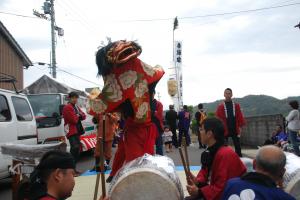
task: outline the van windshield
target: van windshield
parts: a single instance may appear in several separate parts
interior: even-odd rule
[[[59,116],[60,110],[59,110],[61,103],[61,96],[58,94],[42,94],[40,95],[28,95],[28,98],[32,107],[38,126],[38,128],[41,128],[52,127],[60,125],[61,119],[60,121]]]

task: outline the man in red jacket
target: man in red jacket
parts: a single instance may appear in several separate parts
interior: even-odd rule
[[[200,171],[196,177],[191,173],[187,179],[188,183],[187,188],[188,191],[191,196],[185,198],[194,200],[203,198],[207,200],[218,200],[220,199],[224,189],[227,181],[232,178],[242,176],[246,172],[246,168],[243,163],[238,156],[230,147],[224,146],[224,128],[223,124],[219,119],[215,118],[207,118],[204,122],[202,128],[200,132],[201,138],[202,143],[209,147],[203,152],[201,156],[201,160],[202,166]]]
[[[226,142],[228,141],[228,137],[231,137],[233,141],[235,149],[235,152],[241,157],[242,157],[240,141],[241,128],[245,125],[245,120],[242,112],[241,111],[240,105],[232,100],[232,91],[230,88],[226,88],[228,89],[225,89],[224,94],[225,99],[218,107],[216,112],[216,116],[221,119],[224,125],[225,129],[225,136]]]
[[[86,116],[84,112],[76,105],[78,100],[79,96],[76,92],[71,92],[68,97],[69,97],[69,102],[68,104],[64,106],[62,114],[63,114],[64,122],[64,126],[66,134],[66,136],[68,139],[71,147],[70,152],[74,158],[75,162],[77,162],[79,158],[80,152],[80,135],[84,134],[84,131],[82,126],[81,121],[86,119]]]

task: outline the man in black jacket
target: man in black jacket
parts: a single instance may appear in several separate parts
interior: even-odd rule
[[[177,125],[176,126],[177,122],[177,113],[174,109],[174,105],[169,105],[169,111],[166,112],[165,119],[167,124],[170,128],[170,129],[173,134],[172,138],[172,142],[176,149],[177,147],[178,149],[178,143],[176,131]]]

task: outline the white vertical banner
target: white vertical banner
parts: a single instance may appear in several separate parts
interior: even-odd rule
[[[176,73],[177,71],[177,75],[176,79],[178,84],[178,104],[179,110],[183,105],[183,92],[182,71],[182,41],[175,41],[174,48],[174,53],[175,59],[174,57],[175,69]]]

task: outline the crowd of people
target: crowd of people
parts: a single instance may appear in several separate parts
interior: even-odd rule
[[[201,169],[196,176],[190,172],[187,176],[187,190],[189,194],[185,199],[190,200],[204,199],[209,200],[230,199],[295,199],[282,190],[283,176],[285,172],[286,157],[281,148],[290,141],[294,149],[295,154],[299,156],[299,146],[297,142],[297,138],[300,127],[300,118],[298,102],[294,101],[289,102],[292,110],[286,118],[288,134],[283,130],[282,126],[278,125],[271,138],[265,142],[264,146],[259,149],[253,163],[254,172],[247,172],[245,166],[241,160],[242,155],[240,142],[241,128],[246,124],[242,113],[240,105],[232,100],[232,90],[228,87],[224,92],[225,99],[217,108],[215,117],[207,117],[203,104],[199,104],[195,117],[197,124],[199,147],[205,149],[201,154]],[[81,122],[86,116],[76,105],[78,94],[71,92],[69,96],[70,102],[62,111],[65,122],[66,134],[71,146],[70,153],[51,151],[45,154],[30,177],[30,181],[19,188],[19,200],[30,200],[34,199],[45,200],[57,200],[69,198],[75,185],[74,177],[78,175],[76,167],[80,151],[79,136],[84,133]],[[155,143],[156,154],[163,155],[163,148],[164,144],[167,153],[171,151],[173,146],[176,148],[182,145],[182,138],[185,137],[187,147],[191,142],[189,131],[191,120],[191,116],[186,105],[178,114],[171,105],[166,113],[165,118],[165,123],[163,123],[163,108],[161,102],[155,99],[153,94],[151,101],[151,116],[157,135]],[[106,136],[104,157],[108,166],[112,155],[111,149],[116,130],[119,130],[119,137],[118,148],[112,166],[112,171],[106,182],[110,182],[126,161],[124,137],[124,120],[116,113],[106,114]],[[94,122],[98,124],[99,138],[102,138],[101,123],[103,116],[92,113],[96,118]],[[231,137],[235,148],[235,153],[227,144],[229,136]],[[95,150],[96,163],[99,162],[99,151]],[[177,128],[180,132],[177,138]]]
[[[196,200],[200,199],[213,200],[222,200],[241,199],[263,199],[294,200],[296,199],[284,192],[282,188],[283,176],[285,172],[286,157],[282,150],[274,145],[268,145],[259,149],[253,164],[255,171],[247,173],[245,166],[237,154],[229,147],[225,143],[225,127],[220,119],[214,117],[205,119],[200,133],[201,141],[207,148],[201,155],[201,169],[196,176],[191,173],[187,175],[187,190],[190,196],[185,197],[186,200]],[[19,199],[26,200],[30,200],[34,199],[41,200],[58,200],[65,199],[71,196],[75,183],[74,179],[75,173],[75,160],[71,154],[65,152],[55,151],[50,151],[43,156],[35,170],[30,177],[30,183],[20,189],[19,194]],[[108,197],[103,198],[99,198],[108,200]]]

